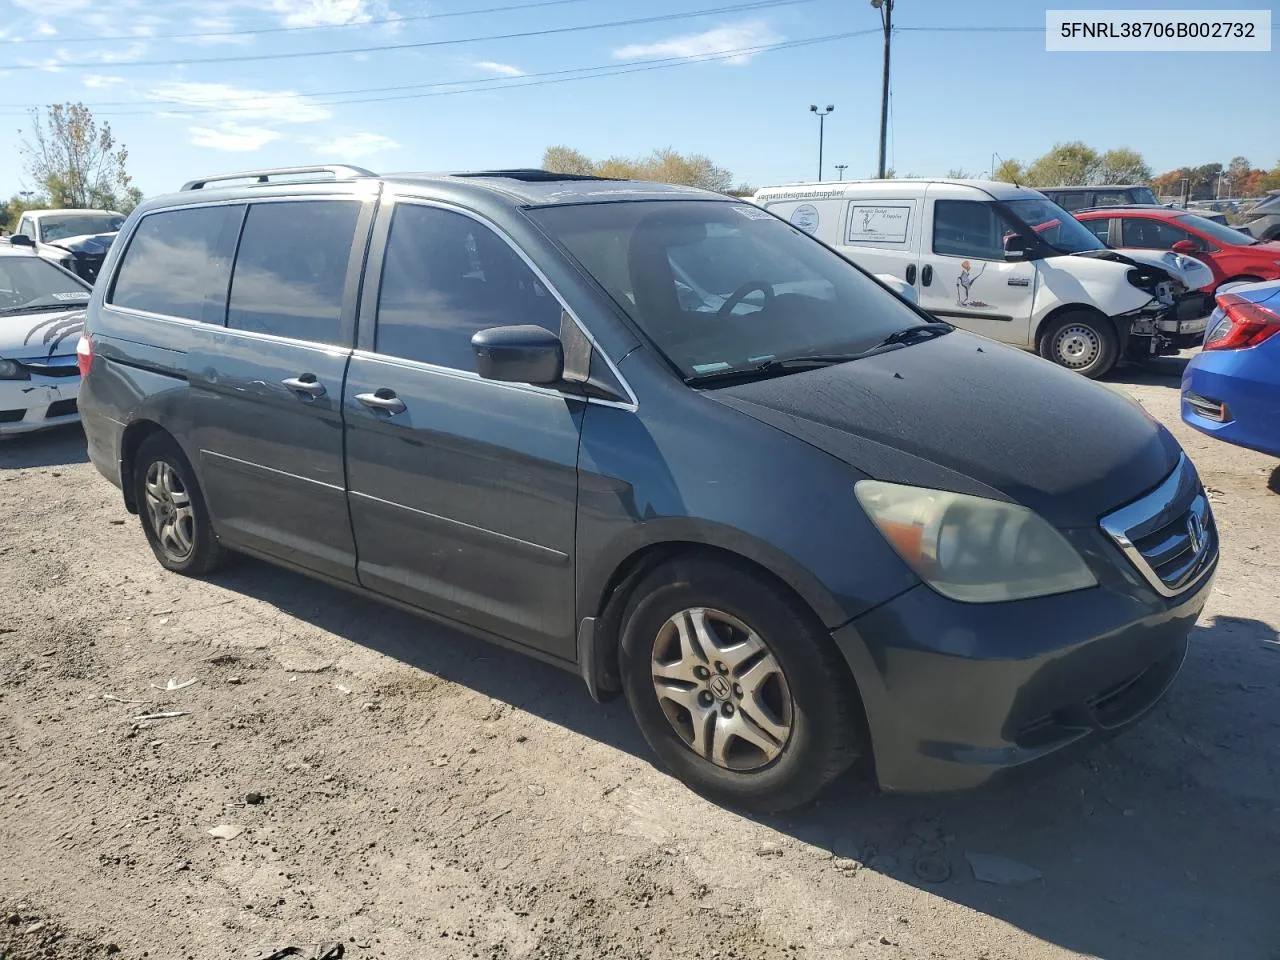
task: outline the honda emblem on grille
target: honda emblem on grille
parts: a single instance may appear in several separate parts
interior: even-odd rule
[[[1189,540],[1193,555],[1198,555],[1202,550],[1204,543],[1204,529],[1203,524],[1198,514],[1193,512],[1188,516],[1187,529]]]

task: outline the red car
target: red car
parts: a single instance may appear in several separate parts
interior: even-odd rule
[[[1280,279],[1280,242],[1259,241],[1244,233],[1182,210],[1163,207],[1109,207],[1075,213],[1075,217],[1110,247],[1171,250],[1200,259],[1213,270],[1214,283],[1205,289],[1209,292],[1228,281],[1260,281]]]

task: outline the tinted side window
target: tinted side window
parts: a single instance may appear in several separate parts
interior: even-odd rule
[[[1127,217],[1122,219],[1122,242],[1124,246],[1159,249],[1171,249],[1174,243],[1180,240],[1191,239],[1189,234],[1178,228],[1161,221],[1147,218]]]
[[[222,325],[224,323],[232,251],[244,208],[238,205],[175,210],[150,214],[142,219],[133,234],[114,282],[110,300],[112,305]]]
[[[1109,227],[1111,219],[1107,217],[1099,217],[1080,220],[1084,226],[1089,230],[1100,240],[1104,243],[1108,243]]]
[[[400,203],[395,211],[385,256],[379,297],[375,349],[379,353],[474,372],[475,358],[469,341],[474,332],[497,325],[536,324],[559,334],[561,305],[511,247],[491,230],[470,217],[434,207]]]
[[[1116,191],[1097,191],[1094,197],[1094,206],[1112,206],[1123,205],[1131,202],[1128,191],[1114,190]]]
[[[1069,212],[1085,208],[1091,204],[1091,195],[1086,192],[1047,193],[1048,196]]]
[[[231,328],[327,344],[340,344],[342,306],[350,256],[360,207],[358,202],[341,200],[262,203],[249,206],[233,273],[227,324]]]
[[[936,254],[992,260],[1002,260],[1004,256],[1002,241],[1003,228],[993,205],[984,202],[947,200],[935,200],[933,235],[933,250]]]

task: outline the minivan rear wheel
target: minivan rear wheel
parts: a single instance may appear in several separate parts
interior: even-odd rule
[[[692,557],[656,570],[636,587],[622,617],[620,669],[625,695],[646,740],[664,763],[687,785],[717,802],[755,812],[774,812],[804,804],[855,761],[860,752],[861,708],[852,679],[820,622],[784,589],[763,575]]]
[[[135,500],[145,535],[158,561],[169,570],[192,576],[207,575],[225,562],[227,552],[218,541],[210,523],[209,513],[189,462],[175,441],[166,434],[156,433],[144,440],[135,458],[133,474]]]
[[[1039,353],[1044,358],[1092,379],[1100,378],[1115,365],[1119,353],[1118,341],[1113,327],[1105,317],[1088,311],[1071,311],[1055,319],[1045,331],[1040,341]]]

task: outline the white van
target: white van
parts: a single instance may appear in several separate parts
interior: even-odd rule
[[[1196,259],[1170,252],[1111,249],[1063,209],[1035,190],[1006,182],[896,179],[802,184],[764,188],[755,193],[754,202],[830,245],[874,275],[893,275],[915,291],[919,307],[960,327],[1029,350],[1092,378],[1103,375],[1121,358],[1140,359],[1198,345],[1213,307],[1212,295],[1200,291],[1214,282],[1210,269]]]

